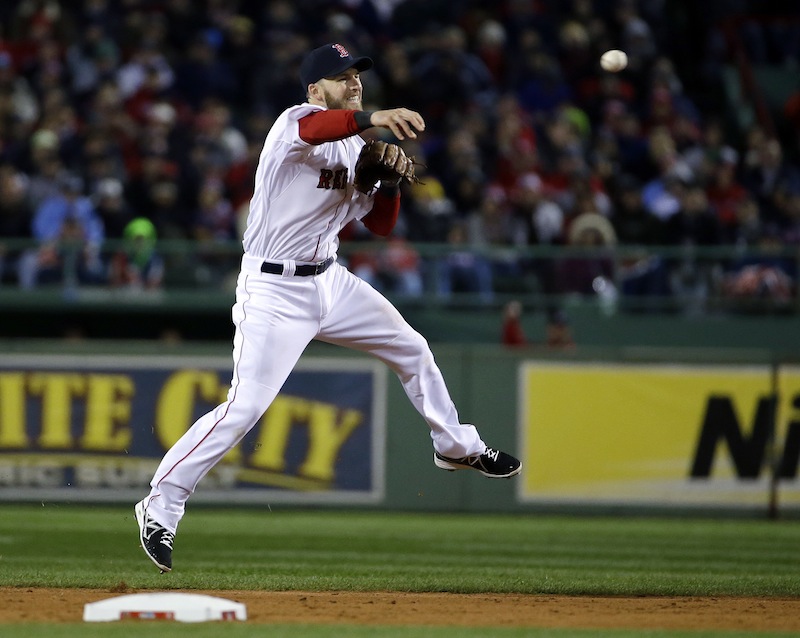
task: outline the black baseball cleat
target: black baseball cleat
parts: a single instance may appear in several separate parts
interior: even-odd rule
[[[135,505],[135,513],[140,532],[140,539],[141,545],[149,559],[160,569],[162,573],[172,570],[172,556],[174,537],[174,533],[169,531],[148,515],[143,500]]]
[[[434,451],[434,462],[436,466],[444,470],[453,471],[463,469],[473,469],[490,478],[509,478],[521,472],[522,464],[518,459],[504,452],[487,447],[485,452],[480,455],[470,456],[456,459],[444,456]]]

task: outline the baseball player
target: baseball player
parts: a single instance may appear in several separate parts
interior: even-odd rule
[[[398,139],[415,138],[426,126],[419,113],[403,108],[363,111],[360,73],[374,66],[370,57],[353,57],[341,44],[328,44],[310,52],[301,65],[300,74],[308,102],[288,108],[277,119],[266,138],[255,175],[255,186],[243,240],[244,252],[232,314],[235,327],[232,380],[226,401],[198,419],[165,455],[153,477],[149,495],[134,506],[144,552],[164,572],[172,569],[173,540],[186,502],[203,476],[258,422],[276,396],[312,338],[370,353],[386,363],[398,376],[409,399],[430,427],[436,466],[446,470],[473,469],[490,478],[508,478],[521,472],[520,460],[486,445],[473,424],[462,424],[426,340],[409,325],[385,297],[337,262],[338,233],[348,222],[357,218],[371,231],[384,237],[391,232],[399,213],[399,179],[413,179],[413,161],[396,145],[382,144],[370,160],[361,152],[366,143],[358,134],[371,127],[387,127]],[[382,164],[377,172],[368,172],[370,162]],[[382,175],[384,179],[370,183],[370,175]]]

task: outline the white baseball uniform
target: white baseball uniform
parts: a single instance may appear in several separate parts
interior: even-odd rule
[[[243,244],[244,252],[232,314],[235,327],[232,382],[226,401],[198,419],[165,455],[153,478],[147,508],[150,515],[173,533],[184,513],[184,505],[202,477],[257,423],[274,399],[312,338],[370,353],[386,363],[397,374],[409,399],[430,426],[434,449],[443,455],[456,458],[481,454],[487,449],[473,425],[462,424],[426,340],[413,329],[387,299],[336,261],[320,274],[302,277],[294,273],[298,266],[317,264],[337,255],[339,230],[352,219],[362,219],[373,207],[374,196],[353,189],[354,168],[364,141],[353,131],[345,138],[311,145],[300,137],[299,119],[325,108],[303,103],[281,113],[268,135],[260,156]],[[284,271],[280,275],[261,271],[264,262]]]

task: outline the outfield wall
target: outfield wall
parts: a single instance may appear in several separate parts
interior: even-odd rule
[[[476,423],[488,444],[517,453],[526,467],[520,478],[493,482],[470,472],[447,473],[434,467],[427,427],[406,398],[400,384],[383,365],[367,357],[322,344],[313,344],[267,414],[236,449],[202,481],[191,503],[261,506],[336,506],[445,511],[534,511],[554,508],[587,511],[658,509],[768,514],[800,512],[800,367],[776,359],[769,352],[696,349],[580,349],[566,353],[534,349],[511,350],[495,346],[440,345],[433,348],[464,421]],[[6,501],[133,502],[141,497],[162,454],[197,417],[226,398],[230,376],[230,357],[227,346],[168,346],[148,342],[67,344],[59,343],[14,344],[0,359],[0,498]]]

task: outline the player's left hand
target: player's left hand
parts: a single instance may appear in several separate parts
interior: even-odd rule
[[[355,167],[354,184],[356,189],[364,193],[369,193],[378,181],[391,184],[398,184],[401,180],[411,184],[419,181],[415,174],[414,157],[408,157],[400,146],[387,143],[381,140],[369,140],[362,149]]]

